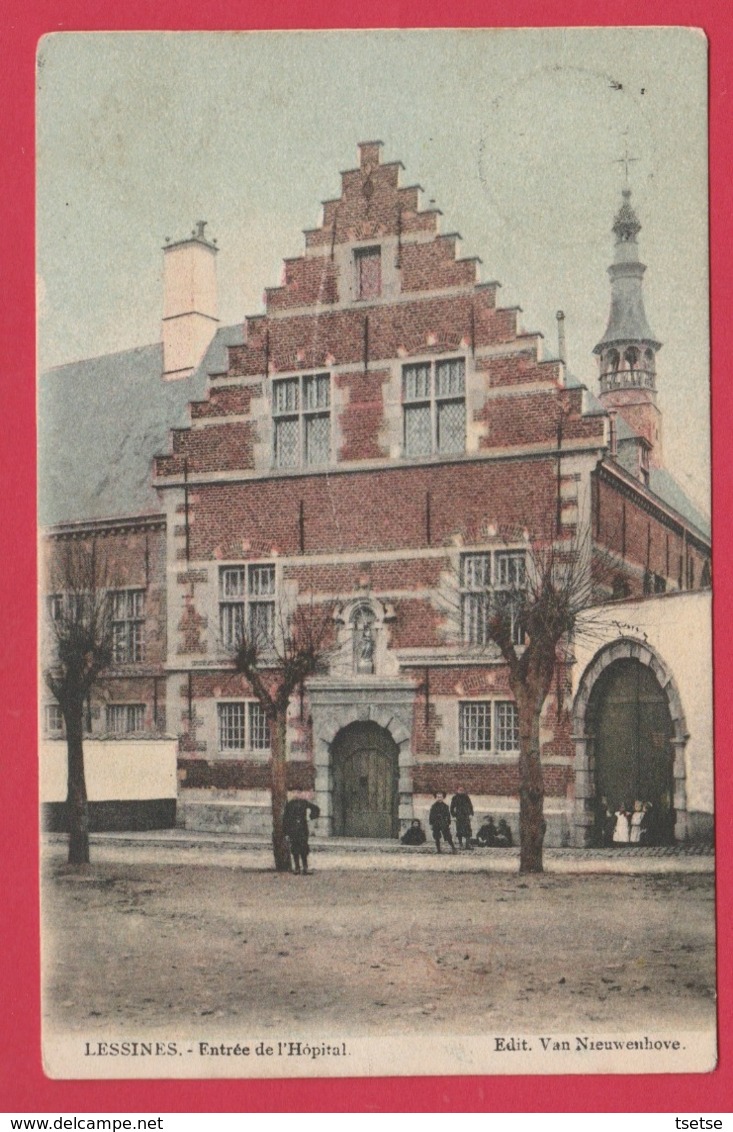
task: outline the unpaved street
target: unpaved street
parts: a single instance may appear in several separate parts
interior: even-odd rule
[[[195,1034],[205,1023],[207,1032],[298,1030],[307,1024],[347,1034],[513,1031],[582,1027],[586,1030],[692,1029],[714,1023],[714,929],[713,878],[705,875],[550,875],[525,879],[508,874],[324,870],[306,878],[211,865],[97,863],[80,873],[66,871],[60,849],[47,861],[44,888],[46,1022],[49,1030],[88,1035],[114,1029],[142,1033]]]

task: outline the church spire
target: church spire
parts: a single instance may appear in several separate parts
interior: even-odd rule
[[[614,261],[608,269],[611,285],[611,304],[607,328],[594,350],[600,361],[600,399],[606,408],[618,411],[630,426],[648,442],[650,463],[661,465],[661,415],[656,404],[656,355],[662,344],[655,336],[648,323],[643,300],[643,277],[647,267],[640,261],[637,237],[642,227],[631,203],[631,190],[627,187],[622,190],[622,203],[614,219],[612,230],[615,236]]]

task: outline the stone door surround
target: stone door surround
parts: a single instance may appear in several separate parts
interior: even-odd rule
[[[671,671],[659,655],[648,643],[636,638],[624,637],[603,646],[589,663],[580,681],[573,708],[573,738],[575,749],[575,780],[574,843],[579,846],[589,845],[594,822],[593,806],[595,794],[595,784],[593,738],[587,731],[587,711],[592,690],[601,674],[613,663],[622,659],[634,659],[647,666],[654,674],[666,697],[673,728],[672,744],[674,748],[673,775],[674,782],[675,840],[681,843],[687,839],[688,831],[685,763],[685,749],[689,736],[678,690]]]

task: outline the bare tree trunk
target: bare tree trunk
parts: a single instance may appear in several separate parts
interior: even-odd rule
[[[517,698],[520,738],[519,774],[520,782],[520,873],[543,873],[543,844],[546,825],[543,814],[544,786],[540,752],[540,732],[541,698],[530,693]]]
[[[275,867],[278,872],[289,872],[291,868],[290,854],[283,827],[283,819],[287,796],[286,734],[287,726],[287,707],[279,710],[270,723],[271,739],[271,795],[273,834],[273,847]]]
[[[69,865],[89,864],[89,818],[84,766],[83,741],[83,704],[80,700],[78,705],[74,704],[66,716],[67,744],[67,811],[69,827],[68,860]]]

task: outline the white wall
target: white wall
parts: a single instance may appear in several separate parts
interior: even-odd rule
[[[165,799],[175,799],[177,795],[176,740],[172,738],[101,740],[86,738],[84,742],[85,775],[89,802]],[[67,794],[67,745],[64,739],[42,739],[40,745],[40,799],[42,803],[65,802]]]
[[[680,699],[689,737],[685,750],[687,810],[713,814],[712,614],[711,590],[690,592],[677,592],[637,601],[622,601],[592,610],[593,628],[592,639],[584,640],[581,633],[575,646],[576,663],[572,674],[574,698],[584,673],[594,656],[607,644],[620,638],[632,638],[644,641],[658,656],[674,680]]]

